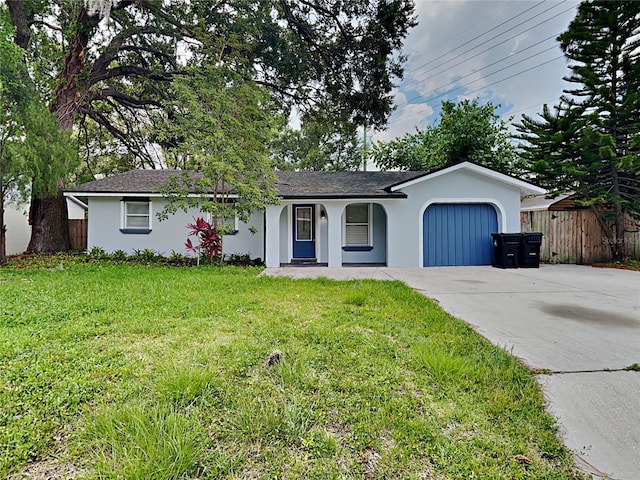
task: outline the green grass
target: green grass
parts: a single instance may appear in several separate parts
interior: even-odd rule
[[[593,264],[592,266],[596,267],[605,268],[614,268],[630,270],[640,271],[640,260],[629,260],[621,262],[606,262]]]
[[[555,422],[544,412],[542,395],[532,375],[503,350],[493,347],[465,324],[444,313],[437,305],[398,282],[305,280],[257,277],[258,269],[159,267],[94,263],[63,266],[0,270],[0,478],[45,478],[52,472],[66,478],[113,479],[272,478],[533,479],[577,478],[570,456],[557,440]],[[279,365],[265,366],[265,358],[276,349],[284,355]]]

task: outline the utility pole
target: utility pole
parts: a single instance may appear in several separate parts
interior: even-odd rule
[[[367,171],[367,159],[368,161],[367,154],[367,131],[366,126],[363,126],[363,144],[362,155],[363,171]]]

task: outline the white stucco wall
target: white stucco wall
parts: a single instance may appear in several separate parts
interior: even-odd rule
[[[151,222],[151,232],[147,234],[132,234],[120,232],[122,217],[121,197],[90,197],[88,201],[89,209],[88,236],[88,249],[99,246],[109,253],[120,249],[131,255],[136,250],[151,249],[167,256],[173,251],[182,254],[187,254],[184,244],[188,236],[187,223],[193,223],[195,217],[203,216],[195,209],[186,213],[180,210],[166,220],[160,221],[156,214],[162,210],[166,202],[163,198],[157,197],[151,198],[152,217]],[[237,235],[226,235],[223,240],[224,254],[250,254],[251,258],[264,258],[263,248],[264,230],[263,212],[258,212],[251,216],[248,223],[239,222]],[[253,234],[248,230],[252,227],[256,227],[257,233]]]
[[[68,217],[70,219],[86,219],[86,210],[80,205],[71,200],[72,199],[67,198],[66,201],[67,201]]]
[[[4,222],[7,228],[6,247],[6,251],[7,255],[11,255],[23,253],[26,249],[30,239],[31,229],[28,223],[28,206],[21,208],[11,204],[5,205]]]
[[[292,216],[290,204],[283,207],[280,206],[270,207],[271,208],[281,209],[279,228],[280,235],[279,240],[279,253],[281,262],[288,262],[290,257],[290,251],[292,243],[292,236],[290,233],[288,226],[292,220]]]

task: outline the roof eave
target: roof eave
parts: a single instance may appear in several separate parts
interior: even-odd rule
[[[388,194],[367,194],[363,195],[353,194],[299,194],[279,195],[280,198],[284,200],[313,200],[311,199],[325,200],[336,199],[334,200],[345,199],[400,199],[407,198],[406,194],[402,192],[396,192]]]
[[[131,197],[152,197],[159,198],[167,196],[156,191],[144,192],[116,191],[86,191],[70,190],[72,189],[63,191],[63,195],[66,197],[80,196],[85,197],[124,197],[122,196]],[[202,197],[211,197],[213,193],[208,193],[198,194],[192,193],[187,196],[191,198]],[[228,193],[224,195],[228,198],[238,198],[237,194]]]
[[[465,169],[490,178],[518,187],[522,196],[545,194],[547,190],[543,188],[497,171],[481,166],[471,162],[466,161],[447,167],[443,168],[397,184],[391,187],[391,191],[395,192],[405,187],[430,179],[456,171],[456,170]]]

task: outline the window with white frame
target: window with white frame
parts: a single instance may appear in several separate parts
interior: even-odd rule
[[[345,246],[367,246],[371,245],[371,204],[361,203],[363,204],[351,204],[346,207],[345,214],[344,232]]]
[[[230,215],[224,217],[222,223],[218,226],[222,226],[222,230],[225,235],[234,235],[238,233],[239,227],[239,219],[235,214],[231,213]]]
[[[214,223],[214,216],[209,212],[204,215],[205,220],[211,224],[215,224],[218,232],[224,235],[236,235],[239,230],[239,220],[238,216],[234,212],[230,212],[221,219],[217,218]]]
[[[147,200],[139,200],[125,200],[123,203],[123,228],[133,230],[151,230],[151,202]]]
[[[239,230],[239,219],[236,213],[235,206],[238,198],[223,198],[219,199],[209,198],[208,202],[213,207],[217,207],[217,204],[225,204],[225,208],[212,208],[215,213],[210,210],[205,214],[205,217],[208,222],[216,225],[217,230],[224,235],[236,235]]]

